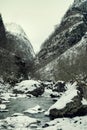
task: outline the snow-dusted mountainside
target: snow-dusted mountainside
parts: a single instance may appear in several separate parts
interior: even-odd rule
[[[85,2],[87,1],[85,0],[74,0],[74,6],[77,7],[84,3]]]
[[[27,36],[23,30],[19,25],[13,24],[8,24],[4,25],[3,22],[1,15],[0,17],[0,77],[4,78],[5,81],[13,82],[14,80],[14,82],[20,78],[24,78],[26,79],[28,78],[28,74],[30,74],[31,68],[35,55],[33,48],[30,42],[29,41]]]
[[[37,65],[35,72],[36,72],[36,78],[38,75],[38,78],[46,80],[49,76],[49,78],[54,80],[63,79],[65,80],[74,77],[79,74],[83,74],[85,71],[86,75],[87,73],[85,70],[87,69],[86,66],[87,66],[86,59],[87,38],[86,39],[87,35],[86,33],[87,31],[87,0],[78,0],[73,2],[75,3],[71,6],[62,19],[61,23],[60,24],[44,43],[42,44],[40,52],[37,54],[37,58],[35,62],[35,66]]]
[[[48,64],[44,67],[36,71],[36,75],[40,76],[38,77],[45,80],[47,79],[56,80],[60,79],[69,80],[76,77],[76,76],[82,74],[80,75],[84,75],[87,74],[87,59],[86,61],[87,57],[87,34],[85,34],[82,38],[78,43],[78,44],[75,45],[66,51],[57,58],[53,60]]]
[[[5,26],[6,32],[7,42],[7,46],[5,46],[6,48],[7,49],[12,52],[19,56],[25,60],[27,59],[28,60],[33,60],[31,59],[35,57],[35,54],[32,46],[28,39],[28,38],[24,31],[21,27],[21,26],[18,25],[14,23],[10,23],[12,24],[6,24]],[[21,53],[22,54],[19,54],[19,50]]]

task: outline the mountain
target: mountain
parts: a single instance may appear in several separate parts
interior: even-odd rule
[[[86,0],[74,0],[74,7],[78,7],[83,4],[84,4],[85,1],[86,3]]]
[[[21,26],[18,25],[14,23],[9,23],[11,24],[6,24],[5,27],[6,34],[7,40],[7,42],[5,46],[8,51],[9,49],[9,51],[14,53],[19,56],[25,60],[32,60],[33,57],[34,59],[35,55],[35,54],[32,46],[29,40],[28,39],[28,38],[24,31],[21,27]],[[21,51],[21,53],[18,52]]]
[[[57,26],[54,32],[50,35],[48,39],[46,39],[44,43],[42,45],[40,51],[37,55],[37,57],[35,63],[35,72],[34,74],[36,78],[44,80],[50,79],[55,80],[61,79],[65,80],[69,80],[70,78],[74,78],[79,75],[83,75],[87,74],[86,70],[87,68],[86,58],[87,48],[87,8],[87,0],[75,0],[73,4],[68,10],[62,19],[60,25]]]
[[[4,24],[1,15],[0,18],[0,77],[2,77],[5,81],[14,82],[17,80],[22,79],[28,79],[28,76],[30,76],[31,67],[34,59],[35,55],[33,48],[29,40],[28,39],[28,38],[24,31],[20,26],[13,23],[9,24]]]

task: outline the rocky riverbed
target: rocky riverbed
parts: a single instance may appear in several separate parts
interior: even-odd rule
[[[58,130],[65,130],[69,129],[74,130],[86,130],[87,128],[87,112],[86,114],[87,108],[87,101],[82,94],[82,91],[80,90],[77,82],[70,82],[66,83],[63,81],[59,81],[55,83],[51,81],[43,82],[41,81],[27,80],[19,83],[14,86],[14,88],[10,88],[12,87],[8,85],[8,91],[4,89],[3,91],[3,85],[1,86],[0,103],[0,129],[3,130],[53,130],[51,129]],[[37,91],[38,95],[37,97],[36,93]]]

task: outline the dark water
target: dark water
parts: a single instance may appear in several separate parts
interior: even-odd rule
[[[6,112],[1,112],[0,115],[0,119],[3,119],[10,116],[15,113],[23,113],[24,115],[23,111],[27,110],[29,108],[36,107],[34,106],[39,105],[43,108],[41,109],[44,109],[46,112],[50,106],[54,103],[51,98],[45,97],[37,97],[39,98],[31,97],[33,98],[28,98],[30,99],[26,98],[12,99],[10,101],[7,105],[7,109],[10,111]],[[33,114],[26,114],[27,116],[35,118],[40,120],[42,125],[44,125],[44,123],[50,120],[49,117],[44,116],[44,111],[43,113]]]

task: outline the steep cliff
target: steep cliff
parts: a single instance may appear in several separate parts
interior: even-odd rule
[[[37,54],[37,58],[35,62],[35,67],[37,64],[37,67],[35,73],[36,74],[35,76],[42,79],[52,79],[56,80],[61,79],[63,78],[64,80],[72,78],[76,76],[76,75],[83,74],[85,70],[83,71],[84,65],[87,66],[86,59],[86,46],[87,38],[86,40],[87,24],[87,0],[75,0],[73,4],[68,10],[62,19],[61,23],[57,26],[55,30],[43,44],[42,44],[40,52]],[[84,63],[83,60],[83,58],[85,58]],[[82,61],[83,63],[83,66],[82,65]],[[84,50],[83,48],[84,45]],[[87,69],[86,67],[85,69]],[[87,73],[86,71],[85,73]]]
[[[1,15],[0,18],[0,77],[1,77],[6,81],[12,82],[16,82],[16,80],[23,79],[28,79],[28,75],[29,77],[31,72],[31,67],[35,56],[33,48],[31,44],[28,39],[28,38],[23,30],[19,25],[13,24],[8,24],[4,25],[3,22]]]

